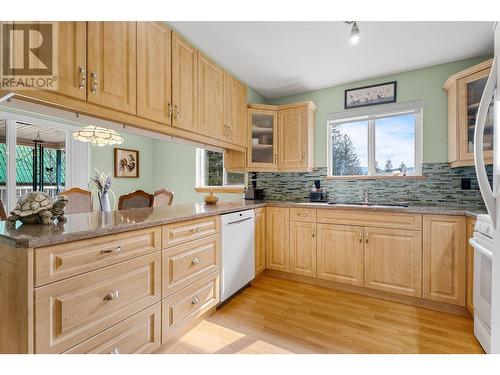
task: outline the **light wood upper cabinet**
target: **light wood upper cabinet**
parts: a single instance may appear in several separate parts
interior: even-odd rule
[[[58,22],[58,93],[82,100],[86,100],[86,90],[87,86],[86,82],[87,72],[87,31],[86,22]]]
[[[89,102],[136,115],[136,22],[88,22],[88,66],[87,85],[88,89],[87,98]]]
[[[291,221],[290,224],[290,235],[289,250],[290,272],[292,273],[314,277],[316,277],[316,223],[300,222]]]
[[[314,134],[316,106],[311,102],[304,102],[278,106],[249,104],[248,117],[248,162],[247,169],[254,171],[311,171],[314,166]]]
[[[422,243],[420,231],[401,230],[380,228],[365,228],[364,235],[364,286],[369,288],[416,297],[422,297]]]
[[[476,221],[474,218],[468,217],[466,224],[466,307],[472,316],[474,314],[473,299],[474,268],[474,248],[468,243],[469,239],[473,237],[474,228]]]
[[[466,244],[466,221],[465,216],[424,215],[423,230],[423,241],[424,245],[423,256],[423,297],[429,299],[441,302],[465,306],[465,292],[466,270],[465,250]]]
[[[227,72],[225,74],[225,97],[226,119],[226,137],[229,142],[246,147],[247,145],[247,87]]]
[[[290,268],[289,265],[289,208],[275,207],[266,207],[266,227],[267,246],[266,250],[267,254],[267,262],[266,267],[271,269],[288,272]]]
[[[225,73],[223,69],[218,66],[201,53],[198,53],[198,101],[199,131],[203,134],[218,139],[227,139],[227,131],[225,105],[225,78],[224,80]]]
[[[137,114],[142,117],[170,125],[171,121],[173,108],[172,101],[172,80],[171,53],[172,45],[171,41],[172,33],[171,29],[166,26],[164,22],[138,22],[137,27]]]
[[[255,249],[255,273],[256,275],[262,272],[266,267],[266,245],[267,241],[266,234],[266,208],[259,208],[254,210],[255,214],[255,231],[254,235]]]
[[[310,138],[308,133],[310,128],[308,122],[308,107],[301,107],[283,110],[278,111],[278,121],[279,125],[278,130],[278,151],[279,168],[285,170],[299,168],[308,168],[309,153],[308,142]]]
[[[183,39],[176,33],[172,31],[172,101],[174,106],[173,111],[173,126],[179,128],[191,131],[197,131],[198,125],[198,51]]]
[[[457,73],[449,77],[443,88],[448,92],[448,159],[451,167],[457,167],[470,165],[474,165],[474,154],[473,156],[475,123],[477,113],[480,100],[485,87],[492,64],[492,60],[488,60],[484,62]],[[485,161],[488,165],[492,163],[493,135],[493,104],[491,104],[488,113],[484,136],[484,151]]]
[[[363,245],[364,241],[363,232],[363,227],[357,226],[353,226],[326,224],[317,224],[317,274],[318,278],[348,284],[359,286],[363,286]]]

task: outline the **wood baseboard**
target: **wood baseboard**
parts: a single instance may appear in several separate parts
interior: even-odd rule
[[[370,297],[377,298],[419,307],[425,308],[436,311],[440,311],[462,316],[470,317],[470,314],[464,306],[460,306],[426,300],[421,298],[399,295],[387,292],[375,290],[349,285],[339,283],[331,281],[319,279],[307,276],[300,275],[269,269],[264,269],[264,275],[290,280],[306,283],[308,284],[330,288],[342,291]]]

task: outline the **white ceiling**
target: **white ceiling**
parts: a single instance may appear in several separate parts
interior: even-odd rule
[[[273,98],[424,67],[493,53],[493,22],[358,22],[361,34],[360,44],[353,46],[349,44],[350,26],[341,21],[329,22],[168,22],[178,31],[200,49],[267,98]]]

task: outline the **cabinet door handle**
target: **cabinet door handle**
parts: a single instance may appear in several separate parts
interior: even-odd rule
[[[302,152],[302,162],[305,162],[305,152]]]
[[[278,162],[278,157],[276,152],[274,155],[274,163],[277,164]]]
[[[103,300],[105,301],[109,301],[116,300],[119,298],[119,290],[114,290],[116,291],[111,292],[104,296]]]
[[[365,242],[368,243],[369,239],[369,234],[367,231],[365,234]]]
[[[118,246],[118,247],[110,249],[105,249],[100,251],[100,255],[109,254],[121,252],[122,248],[122,246]]]
[[[196,265],[200,263],[200,261],[198,257],[195,257],[191,262],[191,264]]]
[[[192,301],[191,303],[194,305],[198,304],[200,301],[198,297],[195,297]]]
[[[78,68],[79,72],[80,80],[79,89],[81,90],[85,89],[86,83],[86,71],[84,67],[80,65]]]
[[[98,83],[97,78],[97,73],[93,72],[91,74],[92,80],[91,89],[91,93],[95,94],[97,91],[97,87]]]
[[[315,230],[313,230],[312,233],[312,238],[315,238]]]
[[[120,354],[120,352],[119,348],[115,348],[109,353],[112,354]]]
[[[363,238],[363,234],[360,230],[359,235],[359,242],[362,243]]]
[[[174,105],[174,118],[176,119],[180,118],[180,108],[176,105]]]
[[[168,110],[168,116],[169,118],[172,117],[173,111],[173,107],[171,103],[169,102],[167,102]]]

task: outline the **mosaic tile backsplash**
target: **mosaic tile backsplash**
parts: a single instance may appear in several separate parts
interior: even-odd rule
[[[287,173],[257,172],[257,187],[265,189],[265,198],[269,200],[298,200],[309,197],[310,188],[314,185],[314,180],[321,180],[321,185],[328,193],[328,200],[349,201],[359,201],[363,199],[364,192],[368,191],[370,195],[370,200],[381,202],[403,201],[411,204],[438,205],[442,206],[447,204],[463,208],[485,208],[478,186],[474,167],[450,168],[448,163],[427,163],[422,165],[422,172],[426,179],[402,179],[354,180],[326,180],[327,168],[316,168],[313,172],[299,173]],[[471,178],[471,190],[461,190],[461,178]],[[491,180],[492,168],[488,165],[488,174]],[[252,174],[250,173],[249,184],[251,185]]]

